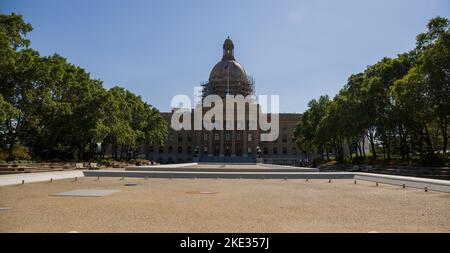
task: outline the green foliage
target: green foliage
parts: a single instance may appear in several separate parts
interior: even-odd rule
[[[19,146],[15,146],[13,150],[13,155],[14,159],[19,160],[31,160],[31,158],[29,148],[21,145],[17,145]]]
[[[29,48],[30,41],[24,37],[32,30],[31,25],[24,22],[21,16],[13,14],[9,15],[0,14],[0,150],[7,150],[9,160],[21,158],[25,159],[30,152],[24,147],[29,147],[36,158],[49,159],[59,158],[64,159],[90,159],[104,155],[104,147],[109,144],[120,145],[121,151],[127,154],[126,158],[131,159],[135,154],[138,144],[142,142],[151,142],[160,143],[165,137],[167,133],[167,126],[161,122],[162,118],[158,111],[134,94],[116,86],[109,91],[104,89],[100,80],[92,79],[89,73],[83,69],[70,63],[63,57],[57,54],[44,57],[40,56],[38,52]],[[97,142],[102,144],[102,152],[97,152]]]
[[[309,108],[305,113],[295,132],[299,146],[305,151],[323,157],[323,153],[330,154],[341,162],[350,159],[354,162],[359,161],[367,155],[363,149],[363,142],[369,141],[371,155],[376,161],[378,153],[383,153],[383,159],[390,160],[392,156],[400,155],[404,161],[418,154],[428,163],[442,160],[437,153],[446,153],[448,145],[448,135],[450,108],[450,41],[449,20],[441,17],[437,17],[429,21],[428,31],[417,36],[417,47],[410,52],[398,55],[395,59],[385,58],[373,65],[367,67],[364,72],[351,76],[346,84],[334,98],[321,106],[314,100],[309,103]]]

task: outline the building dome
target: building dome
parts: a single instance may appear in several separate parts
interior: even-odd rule
[[[229,94],[236,95],[240,94],[246,96],[253,93],[253,82],[250,80],[241,64],[237,62],[234,56],[234,45],[231,39],[229,37],[224,41],[223,48],[223,56],[220,62],[215,65],[212,70],[209,77],[208,83],[203,85],[203,97],[212,94],[223,96]]]
[[[236,81],[248,83],[248,80],[247,75],[244,69],[241,64],[234,60],[223,60],[219,62],[213,67],[213,68],[210,74],[209,80],[210,82],[219,81],[225,81],[229,78],[230,81],[234,82]]]

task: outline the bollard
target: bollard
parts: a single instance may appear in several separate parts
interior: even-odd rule
[[[331,183],[331,179],[329,179],[328,183]]]
[[[306,182],[310,181],[308,180],[310,179],[306,178]]]
[[[124,176],[123,178],[122,176],[120,180],[124,180]]]
[[[354,180],[354,184],[357,184],[357,182],[358,181]]]
[[[53,182],[53,178],[51,178],[50,181],[51,184]]]
[[[77,182],[77,177],[75,177],[74,180],[74,182]]]
[[[405,189],[406,187],[405,183],[404,185],[403,183],[402,188]]]
[[[379,183],[377,181],[376,184],[377,188],[379,185]]]
[[[426,192],[428,192],[428,187],[425,187],[424,190]]]
[[[101,180],[100,179],[99,175],[97,178],[97,181]]]
[[[22,185],[26,184],[25,183],[25,180],[22,180]]]

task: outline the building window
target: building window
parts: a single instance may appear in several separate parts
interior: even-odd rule
[[[149,148],[149,152],[152,153],[154,152],[154,146],[150,146]]]
[[[263,152],[264,155],[267,155],[268,153],[268,148],[266,147],[264,147]]]
[[[187,149],[187,153],[190,154],[192,153],[192,148],[190,145]]]
[[[187,135],[187,140],[188,142],[192,142],[192,135],[190,134]]]
[[[214,139],[215,141],[219,141],[220,140],[219,135],[220,134],[216,133],[214,135]]]
[[[236,135],[236,140],[239,141],[241,140],[241,135],[242,134],[238,133]]]
[[[237,122],[237,130],[243,130],[242,127],[242,122]]]
[[[160,154],[164,153],[164,149],[161,145],[159,148],[159,152]]]
[[[205,145],[203,148],[203,153],[206,154],[208,153],[208,149]]]
[[[273,150],[273,154],[276,155],[278,154],[278,150],[277,147],[274,147]]]
[[[282,138],[282,142],[285,143],[287,142],[287,136],[285,133]]]
[[[183,147],[179,146],[177,152],[178,150],[178,154],[182,154],[182,148]]]
[[[170,135],[168,137],[168,142],[171,143],[173,142],[173,137],[174,136]]]
[[[292,148],[292,154],[295,155],[297,154],[297,149],[296,148]]]
[[[172,146],[169,146],[168,148],[168,152],[170,155],[173,151],[173,150]]]
[[[183,137],[180,133],[178,136],[178,141],[180,144],[183,140]]]
[[[283,155],[287,155],[287,148],[285,147],[283,147],[282,151]]]
[[[226,133],[225,138],[227,141],[230,141],[231,137],[232,136],[228,133]]]
[[[203,138],[205,142],[206,141],[208,140],[208,134],[205,133],[203,137],[205,138]]]
[[[247,153],[250,154],[252,154],[252,148],[250,147],[248,147]]]
[[[252,140],[252,134],[248,134],[247,138],[248,137],[247,139],[250,143]]]

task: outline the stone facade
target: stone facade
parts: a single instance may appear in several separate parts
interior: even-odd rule
[[[206,162],[259,162],[283,164],[297,164],[304,158],[295,143],[293,132],[302,115],[293,113],[280,113],[279,118],[279,136],[276,141],[264,142],[260,140],[260,130],[248,130],[251,123],[246,114],[244,122],[238,121],[235,113],[234,129],[238,128],[240,124],[245,124],[245,130],[230,130],[228,125],[223,124],[224,131],[215,130],[211,131],[201,130],[186,130],[176,131],[171,128],[166,142],[163,146],[148,144],[143,145],[140,150],[141,157],[163,163],[174,163],[195,161]],[[243,67],[234,58],[234,44],[228,37],[223,46],[224,50],[222,60],[214,66],[207,82],[203,83],[203,98],[209,95],[217,95],[224,98],[228,95],[241,95],[245,96],[254,94],[254,83],[252,78],[247,75]],[[162,114],[170,125],[172,112]],[[262,115],[257,104],[258,118]],[[194,113],[193,109],[191,120],[193,125]]]

